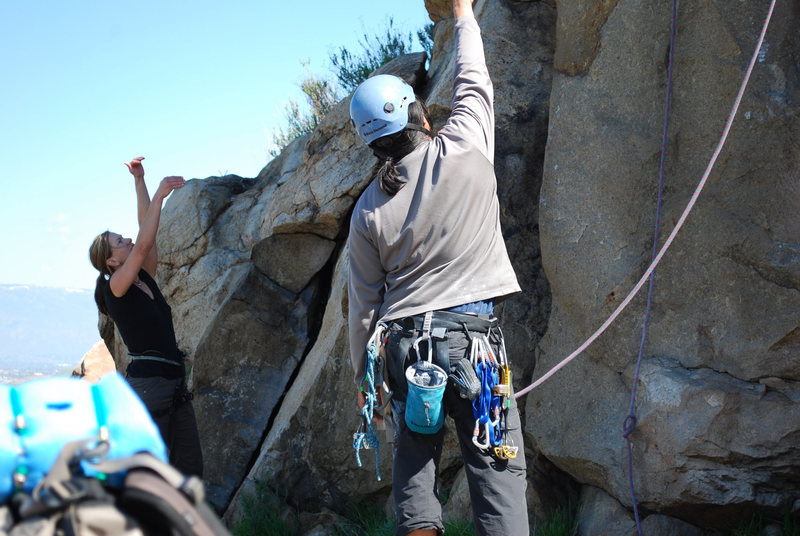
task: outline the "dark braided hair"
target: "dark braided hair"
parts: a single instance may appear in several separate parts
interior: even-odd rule
[[[433,134],[421,128],[425,119],[431,124],[430,116],[425,101],[416,95],[416,101],[410,104],[408,108],[409,119],[407,127],[399,132],[375,139],[369,146],[378,159],[373,174],[377,177],[379,186],[387,195],[393,196],[405,185],[406,179],[399,174],[395,163],[410,153]]]

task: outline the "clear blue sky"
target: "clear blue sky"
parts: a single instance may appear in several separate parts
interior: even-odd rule
[[[303,61],[314,75],[331,76],[328,57],[341,45],[358,52],[361,35],[382,33],[391,15],[398,29],[415,32],[429,22],[423,0],[338,0],[334,2],[253,0],[148,0],[133,2],[70,0],[5,0],[0,3],[0,125],[0,161],[3,207],[0,211],[0,283],[85,288],[93,287],[96,273],[88,262],[87,249],[94,235],[106,229],[136,237],[135,204],[132,180],[122,162],[143,154],[150,193],[164,175],[182,175],[188,179],[230,173],[253,178],[268,161],[273,132],[282,125],[288,99],[303,101],[298,85],[305,73]]]

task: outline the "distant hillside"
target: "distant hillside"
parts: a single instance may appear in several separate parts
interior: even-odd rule
[[[74,366],[100,337],[97,328],[97,313],[91,290],[17,285],[0,285],[0,369],[7,372],[11,369],[17,370],[19,374],[37,372],[48,374],[64,365]]]

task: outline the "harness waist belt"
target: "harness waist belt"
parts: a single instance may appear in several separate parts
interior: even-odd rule
[[[131,361],[140,360],[145,360],[154,361],[176,366],[182,367],[184,365],[179,362],[174,360],[161,357],[153,356],[135,356],[129,354]]]
[[[447,311],[433,311],[432,315],[431,328],[444,328],[449,331],[462,331],[466,330],[485,333],[498,326],[499,322],[496,317],[485,315],[466,314]],[[408,329],[423,330],[425,319],[425,315],[421,314],[395,320],[393,321]]]

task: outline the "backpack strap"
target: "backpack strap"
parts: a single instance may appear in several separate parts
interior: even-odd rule
[[[228,531],[205,502],[194,502],[187,496],[156,474],[147,469],[135,469],[128,472],[120,498],[119,505],[125,512],[139,520],[147,530],[149,522],[155,523],[154,528],[168,526],[177,534],[183,536],[216,536],[229,535]]]
[[[202,480],[195,476],[186,476],[173,467],[161,461],[147,453],[139,453],[129,457],[113,460],[107,460],[91,465],[101,473],[112,474],[126,472],[136,469],[146,469],[156,474],[171,486],[187,495],[195,504],[205,501],[205,493]]]
[[[98,444],[92,440],[79,440],[65,444],[47,475],[39,481],[30,495],[22,494],[16,494],[12,499],[21,518],[28,518],[64,508],[67,504],[86,499],[93,499],[102,500],[108,495],[96,479],[74,479],[74,469],[81,460],[91,456],[102,455],[107,449],[107,444],[102,442]]]
[[[59,526],[60,531],[55,531],[56,535],[62,534],[80,536],[147,536],[138,522],[119,509],[113,501],[85,501],[70,506],[63,514],[63,518]],[[13,533],[9,536],[18,536]],[[23,532],[20,536],[26,536]]]
[[[196,476],[185,476],[173,467],[144,452],[120,459],[102,460],[108,449],[107,443],[93,440],[84,440],[66,443],[48,474],[38,483],[31,494],[19,493],[13,497],[14,507],[22,521],[9,532],[9,536],[24,536],[52,534],[57,522],[82,529],[69,533],[90,535],[117,534],[128,536],[142,536],[146,534],[170,534],[174,536],[227,536],[231,534],[206,503],[203,482]],[[121,486],[104,486],[100,479],[84,475],[81,466],[87,466],[103,475],[125,475]],[[110,532],[107,527],[121,527]],[[0,536],[6,534],[0,526]]]

